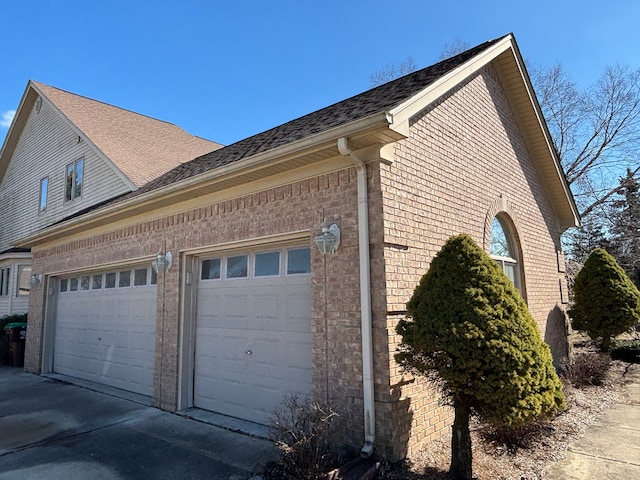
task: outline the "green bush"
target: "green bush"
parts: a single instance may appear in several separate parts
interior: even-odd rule
[[[624,361],[630,363],[640,363],[640,340],[636,339],[631,340],[619,340],[615,341],[611,349],[611,358]]]
[[[576,276],[574,288],[574,304],[568,313],[572,320],[573,329],[585,332],[592,340],[601,342],[600,347],[603,352],[608,352],[610,348],[612,339],[616,336],[629,331],[640,322],[640,293],[637,288],[612,256],[603,249],[594,249],[585,262],[584,266]]]
[[[458,478],[471,478],[471,444],[468,421],[470,414],[475,414],[492,424],[519,427],[532,422],[542,416],[552,414],[565,406],[562,386],[553,366],[550,349],[542,340],[537,326],[518,291],[499,266],[466,234],[450,238],[434,258],[428,271],[422,278],[407,306],[408,318],[399,322],[396,332],[403,337],[395,360],[407,371],[440,379],[444,393],[452,399],[455,411],[453,432],[451,473]]]

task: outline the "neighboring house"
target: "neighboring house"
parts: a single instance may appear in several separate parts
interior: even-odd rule
[[[216,149],[221,145],[191,135],[174,125],[67,92],[37,82],[29,81],[0,153],[0,316],[27,311],[31,272],[31,257],[29,248],[15,248],[15,241],[106,201],[134,191],[180,164]]]
[[[451,234],[468,233],[500,263],[522,293],[557,360],[567,354],[560,233],[579,222],[576,209],[513,36],[506,35],[444,61],[183,164],[126,195],[22,238],[15,247],[31,248],[33,275],[43,275],[41,284],[31,289],[25,369],[32,372],[57,373],[146,395],[159,408],[171,411],[199,408],[263,424],[287,392],[311,393],[341,411],[345,424],[345,442],[367,454],[374,449],[394,461],[449,430],[452,416],[428,382],[403,373],[392,359],[399,339],[394,330],[414,289],[433,257]],[[337,235],[339,229],[340,243],[334,254],[322,254],[315,241]],[[171,253],[172,263],[166,274],[161,268]],[[156,276],[150,269],[153,261],[160,271]],[[38,175],[28,188],[37,190]]]

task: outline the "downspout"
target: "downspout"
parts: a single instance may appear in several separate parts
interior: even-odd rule
[[[337,146],[340,154],[352,160],[357,172],[357,201],[358,217],[360,292],[361,317],[362,357],[363,391],[365,443],[361,450],[361,455],[366,458],[372,455],[374,449],[375,435],[375,412],[373,366],[372,310],[371,305],[370,258],[368,213],[367,173],[365,163],[351,151],[346,136],[338,139]]]

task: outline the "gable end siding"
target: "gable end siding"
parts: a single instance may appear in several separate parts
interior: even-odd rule
[[[411,124],[410,137],[397,143],[395,163],[380,166],[383,203],[385,245],[399,245],[405,248],[385,248],[385,262],[389,342],[389,351],[392,358],[400,339],[395,333],[395,327],[421,277],[428,269],[430,261],[450,236],[462,233],[470,234],[482,248],[489,249],[484,237],[495,213],[505,210],[515,223],[521,246],[527,303],[545,339],[561,344],[554,336],[563,333],[564,317],[557,305],[561,304],[556,252],[560,247],[560,227],[499,79],[493,67],[488,66],[414,118]],[[391,388],[402,398],[411,398],[412,419],[407,419],[407,408],[398,404],[395,414],[397,425],[406,425],[405,431],[399,431],[397,441],[405,444],[409,454],[424,442],[446,433],[452,413],[438,405],[437,393],[423,379],[407,382],[407,377],[391,359]],[[556,332],[557,322],[563,323]]]
[[[0,250],[11,245],[17,240],[92,205],[130,190],[109,165],[83,140],[78,143],[78,136],[47,102],[43,102],[39,114],[32,110],[1,183],[0,188]],[[84,158],[84,180],[82,197],[65,205],[64,198],[65,166],[80,158]],[[38,213],[40,179],[49,176],[47,211],[41,214]]]

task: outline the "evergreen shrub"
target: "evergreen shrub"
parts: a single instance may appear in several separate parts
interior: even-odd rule
[[[605,249],[595,249],[588,257],[583,267],[576,276],[574,288],[574,303],[568,313],[572,321],[572,329],[584,332],[594,341],[599,341],[602,352],[608,352],[613,338],[629,331],[640,322],[640,293],[638,289],[611,255]]]

